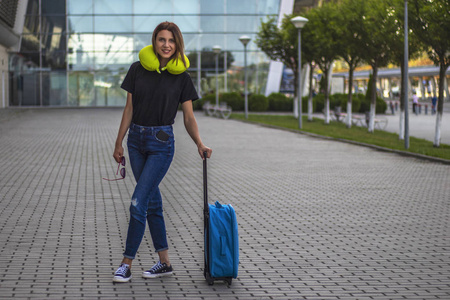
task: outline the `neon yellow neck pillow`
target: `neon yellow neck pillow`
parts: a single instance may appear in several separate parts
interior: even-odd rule
[[[151,71],[156,71],[161,74],[160,67],[160,63],[153,49],[153,45],[149,45],[140,50],[139,55],[139,59],[141,64],[146,70]],[[181,59],[181,54],[178,59],[173,58],[168,62],[166,66],[161,69],[162,71],[166,70],[173,75],[177,75],[185,72],[190,65],[190,63],[186,55],[184,56],[186,63],[186,68]]]

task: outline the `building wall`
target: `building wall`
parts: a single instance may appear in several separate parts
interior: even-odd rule
[[[4,108],[9,106],[9,102],[8,83],[9,82],[8,77],[8,54],[6,50],[6,47],[0,45],[0,108]]]
[[[243,35],[249,35],[252,40],[247,47],[247,59],[249,67],[249,92],[254,93],[264,91],[267,79],[269,60],[253,43],[261,20],[279,13],[280,0],[113,0],[28,0],[21,43],[19,52],[11,54],[10,59],[12,63],[10,82],[13,90],[10,98],[13,105],[72,106],[121,106],[125,104],[126,95],[120,85],[130,65],[138,59],[139,50],[151,43],[152,30],[162,21],[173,21],[180,27],[184,37],[186,53],[191,61],[190,74],[200,93],[204,95],[215,91],[214,79],[215,67],[212,47],[217,44],[222,48],[219,67],[220,92],[231,91],[243,92],[243,80],[244,48],[238,38]]]

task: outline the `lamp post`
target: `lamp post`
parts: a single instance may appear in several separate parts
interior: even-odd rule
[[[404,58],[404,68],[402,82],[402,88],[404,91],[404,99],[402,99],[404,104],[405,116],[405,136],[404,134],[405,149],[409,149],[409,114],[408,109],[409,111],[408,102],[408,62],[409,58],[408,35],[408,4],[407,0],[404,0]]]
[[[250,37],[244,35],[239,38],[240,42],[244,45],[244,61],[245,85],[245,119],[248,119],[248,90],[247,63],[247,51],[246,49],[247,45],[251,39],[250,38]]]
[[[216,107],[220,106],[219,105],[219,95],[218,78],[218,69],[219,55],[221,51],[221,47],[217,45],[215,46],[213,46],[212,50],[216,55],[215,62],[216,88]]]
[[[301,86],[301,65],[302,67],[301,60],[301,30],[308,21],[306,18],[299,16],[296,17],[292,18],[291,21],[293,24],[298,30],[298,90],[297,94],[298,100],[299,125],[299,129],[302,129],[302,104],[301,91],[302,93]]]

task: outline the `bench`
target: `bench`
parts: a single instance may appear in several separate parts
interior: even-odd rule
[[[375,118],[374,121],[374,127],[380,129],[378,130],[383,130],[387,127],[388,121],[388,119],[386,118]],[[369,112],[366,112],[366,117],[365,115],[366,121],[367,127],[369,123],[370,114]]]
[[[338,121],[339,122],[344,122],[347,116],[347,114],[342,112],[341,109],[341,107],[335,107],[333,111],[330,111],[330,117],[334,120]],[[325,110],[323,110],[324,116],[325,114]]]
[[[233,109],[224,102],[219,104],[219,106],[212,104],[208,101],[204,103],[203,107],[202,107],[205,114],[205,115],[212,116],[221,117],[225,119],[227,119],[230,117],[232,110]]]
[[[354,125],[365,126],[364,121],[365,121],[365,117],[361,115],[353,114],[352,115],[352,124]]]

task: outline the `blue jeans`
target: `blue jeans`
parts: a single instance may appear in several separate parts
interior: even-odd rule
[[[136,125],[132,123],[130,126],[127,143],[131,167],[137,183],[132,198],[130,208],[130,220],[129,224],[124,257],[134,259],[145,232],[146,221],[148,223],[154,247],[157,252],[168,249],[161,194],[158,186],[164,177],[170,166],[174,155],[174,137],[172,125],[164,126],[147,127]]]

